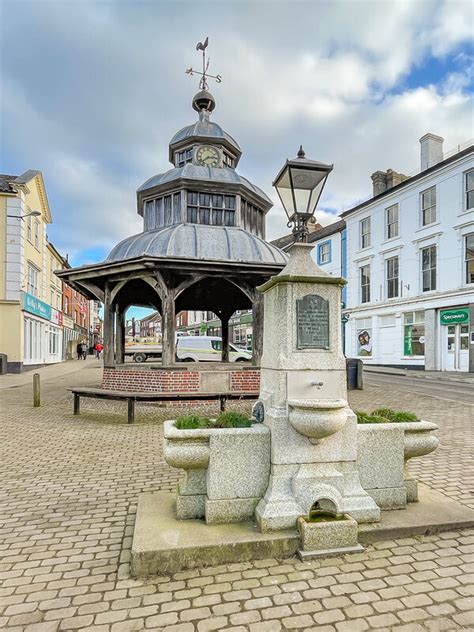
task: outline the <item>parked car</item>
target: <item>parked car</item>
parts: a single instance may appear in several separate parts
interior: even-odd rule
[[[222,356],[222,338],[213,336],[190,336],[186,337],[180,337],[177,342],[177,348],[176,352],[178,360],[185,362],[212,361],[220,361]],[[229,345],[229,358],[230,362],[241,362],[250,361],[252,357],[251,353],[237,347],[231,343]]]

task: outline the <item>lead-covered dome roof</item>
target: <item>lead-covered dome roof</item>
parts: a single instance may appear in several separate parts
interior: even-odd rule
[[[181,167],[171,169],[164,173],[153,176],[144,183],[137,190],[137,194],[164,184],[170,183],[176,180],[194,180],[198,182],[214,182],[222,184],[233,184],[240,185],[247,189],[255,195],[262,199],[271,207],[272,202],[264,191],[239,174],[233,169],[228,169],[209,167],[188,163]]]
[[[229,227],[194,224],[178,224],[157,230],[144,232],[127,238],[115,246],[107,258],[106,262],[112,262],[141,257],[143,256],[243,262],[248,263],[277,264],[286,264],[288,257],[284,252],[271,244],[239,227]]]

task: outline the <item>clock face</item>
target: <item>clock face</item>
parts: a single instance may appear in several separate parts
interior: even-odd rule
[[[209,146],[203,146],[198,148],[196,155],[196,157],[198,164],[206,166],[215,167],[219,166],[220,160],[220,156],[219,152],[215,147]]]

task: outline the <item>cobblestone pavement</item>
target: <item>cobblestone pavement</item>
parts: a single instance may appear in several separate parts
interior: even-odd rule
[[[80,418],[71,416],[72,404],[64,388],[69,384],[94,384],[100,379],[97,365],[92,362],[78,371],[43,383],[43,407],[31,409],[31,386],[3,389],[1,396],[2,439],[0,451],[0,629],[28,632],[54,632],[58,630],[93,630],[99,632],[162,630],[173,632],[224,630],[259,632],[285,630],[317,630],[321,632],[357,632],[365,630],[419,632],[423,631],[474,630],[474,530],[465,530],[377,543],[361,554],[310,562],[271,559],[202,569],[139,582],[129,577],[129,558],[138,493],[175,488],[177,473],[162,461],[160,420],[168,415],[154,406],[138,406],[137,425],[127,427],[124,404],[86,400]],[[411,410],[440,424],[441,449],[412,467],[419,479],[467,505],[473,506],[474,475],[472,426],[474,409],[421,396],[413,400],[401,391],[372,387],[351,395],[353,408],[369,410],[383,404]]]

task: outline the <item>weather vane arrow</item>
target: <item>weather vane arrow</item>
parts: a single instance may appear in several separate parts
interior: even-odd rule
[[[209,37],[207,36],[204,42],[199,42],[196,46],[196,51],[202,51],[202,72],[196,70],[191,67],[185,70],[185,73],[192,76],[195,74],[202,76],[199,83],[200,90],[207,90],[208,86],[207,79],[210,78],[215,79],[217,83],[221,83],[222,79],[221,75],[211,75],[207,73],[208,67],[209,67],[210,59],[206,59],[206,50],[208,46],[209,42]]]

